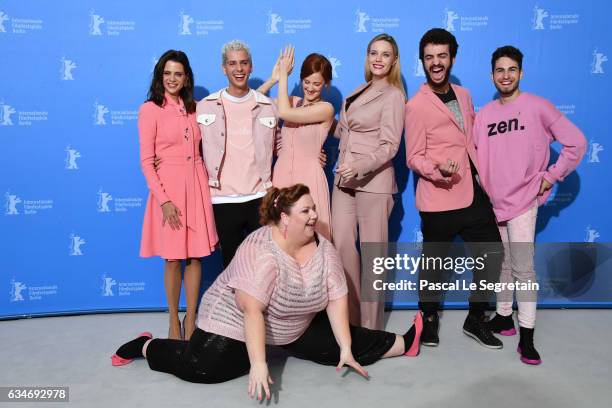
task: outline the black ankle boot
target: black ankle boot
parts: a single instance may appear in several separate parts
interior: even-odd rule
[[[152,334],[148,332],[143,332],[135,339],[122,345],[111,358],[113,366],[119,366],[127,364],[133,361],[134,358],[143,357],[142,350],[143,347],[146,342],[147,341],[152,338]]]
[[[520,327],[520,339],[517,351],[519,352],[521,356],[520,359],[523,363],[533,365],[539,365],[541,362],[541,358],[534,346],[533,338],[534,334],[534,329],[531,329]]]
[[[495,333],[498,333],[503,336],[515,336],[516,332],[513,319],[512,314],[508,316],[503,316],[496,313],[494,317],[487,323],[491,331]]]

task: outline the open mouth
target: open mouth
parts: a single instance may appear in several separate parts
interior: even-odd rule
[[[429,71],[432,77],[433,78],[439,80],[444,79],[445,69],[443,66],[432,66]]]
[[[372,64],[372,67],[377,70],[381,70],[385,68],[385,65],[381,64]]]

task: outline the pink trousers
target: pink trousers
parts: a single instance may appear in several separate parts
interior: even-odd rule
[[[505,248],[505,255],[500,277],[500,283],[517,282],[521,283],[536,282],[536,276],[534,266],[534,247],[535,231],[538,207],[536,202],[534,206],[524,213],[510,220],[498,224],[501,238]],[[518,316],[519,326],[526,328],[534,328],[536,319],[537,299],[534,298],[536,294],[532,292],[526,294],[517,292]],[[512,314],[513,292],[501,291],[497,297],[496,313],[503,316],[508,316]]]

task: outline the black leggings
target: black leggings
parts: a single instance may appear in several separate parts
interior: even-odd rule
[[[187,381],[199,383],[220,383],[239,377],[248,373],[250,366],[246,345],[244,342],[219,335],[206,332],[197,328],[189,341],[162,339],[153,339],[147,347],[147,361],[152,370],[169,373]],[[324,365],[335,365],[339,363],[340,351],[333,334],[330,323],[325,312],[320,312],[314,319],[302,336],[292,343],[281,346],[295,356]],[[380,359],[394,344],[396,337],[393,333],[350,326],[352,341],[352,352],[356,360],[362,365],[369,365]]]

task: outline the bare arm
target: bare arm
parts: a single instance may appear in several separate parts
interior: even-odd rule
[[[266,307],[265,305],[254,297],[239,289],[236,289],[235,297],[238,308],[244,313],[244,321],[245,339],[251,367],[249,377],[248,393],[252,399],[256,394],[259,401],[266,395],[268,400],[272,397],[268,385],[273,383],[269,373],[266,361],[265,342],[265,325],[263,313]]]
[[[340,360],[336,369],[339,370],[345,365],[350,366],[363,376],[367,378],[369,374],[354,358],[352,354],[351,347],[352,342],[349,324],[348,313],[348,294],[337,299],[329,301],[326,311],[336,340],[340,348]]]

